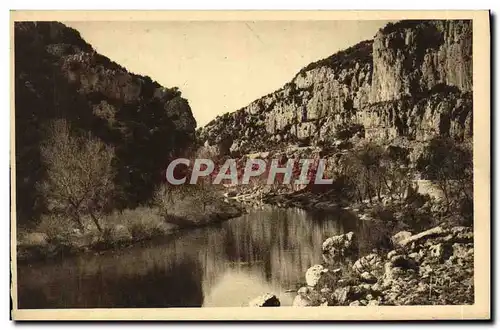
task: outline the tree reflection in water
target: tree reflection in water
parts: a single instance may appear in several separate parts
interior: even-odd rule
[[[114,307],[121,308],[227,306],[242,306],[261,291],[272,291],[281,297],[283,305],[290,303],[284,291],[294,289],[304,281],[304,272],[310,266],[321,261],[321,245],[324,239],[332,235],[350,231],[357,231],[357,220],[350,213],[308,213],[302,210],[269,208],[250,212],[242,217],[214,226],[185,231],[167,242],[151,242],[119,251],[108,251],[104,255],[84,256],[46,264],[20,265],[18,273],[19,308],[99,308]]]

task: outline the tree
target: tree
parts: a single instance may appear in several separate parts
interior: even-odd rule
[[[205,212],[207,206],[217,199],[217,188],[212,183],[218,170],[214,170],[210,175],[198,177],[196,184],[190,184],[194,164],[196,159],[207,159],[211,160],[217,165],[219,162],[219,154],[217,148],[213,147],[207,147],[203,146],[194,151],[191,156],[185,156],[190,162],[187,167],[179,163],[174,170],[174,176],[178,179],[185,177],[185,183],[178,185],[172,185],[166,180],[157,186],[153,194],[152,204],[158,208],[161,216],[168,220],[174,215],[176,207],[179,201],[189,200],[191,203],[191,209],[194,210],[201,206],[201,212]],[[202,165],[201,170],[207,169]]]
[[[473,199],[473,166],[472,147],[465,145],[461,145],[448,138],[434,138],[426,147],[423,155],[417,162],[417,168],[422,174],[424,178],[435,181],[443,192],[448,208],[453,202],[463,198],[467,202],[471,204]]]
[[[112,163],[114,156],[114,151],[112,147],[106,145],[98,139],[90,135],[85,136],[72,134],[70,126],[66,120],[55,120],[48,126],[48,138],[41,144],[41,158],[46,167],[46,178],[37,187],[39,192],[46,200],[49,211],[73,219],[83,232],[84,226],[82,220],[83,216],[90,216],[98,230],[103,231],[99,219],[100,215],[111,203],[114,190],[113,178],[114,174]]]
[[[386,151],[381,147],[370,143],[363,145],[358,149],[348,153],[342,163],[341,172],[341,176],[346,185],[353,188],[355,197],[359,201],[366,199],[371,202],[374,197],[381,201],[383,195],[387,195],[392,199],[395,197],[399,199],[403,198],[407,187],[411,185],[412,173],[405,155],[394,154],[389,147]]]

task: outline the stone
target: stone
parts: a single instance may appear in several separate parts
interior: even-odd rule
[[[309,298],[310,288],[304,287],[303,287],[298,290],[297,295],[294,299],[292,303],[293,308],[294,307],[306,307],[313,306],[311,299]]]
[[[443,229],[443,228],[438,226],[420,233],[407,238],[398,243],[402,246],[406,246],[412,243],[415,243],[422,240],[438,236],[445,236],[448,232]]]
[[[365,272],[371,272],[376,269],[378,269],[382,267],[382,259],[379,255],[375,253],[372,253],[360,258],[354,263],[353,268],[353,269],[356,273],[361,274]]]
[[[471,228],[469,227],[464,227],[460,226],[462,227],[455,227],[451,228],[451,231],[454,237],[454,241],[456,242],[465,243],[473,242],[473,233]]]
[[[382,288],[380,284],[378,283],[376,283],[372,285],[371,289],[372,293],[377,294],[375,293],[380,293],[382,290]]]
[[[377,282],[377,278],[371,273],[366,271],[364,273],[360,274],[360,276],[361,280],[367,283],[372,283],[372,284]]]
[[[340,274],[342,272],[341,268],[338,268],[333,270],[332,269],[331,274],[337,275],[335,274]]]
[[[454,243],[452,246],[452,257],[462,259],[472,257],[474,253],[474,248],[472,243],[467,244],[463,243]]]
[[[323,242],[322,247],[323,254],[328,254],[331,258],[335,259],[340,257],[349,255],[350,253],[354,252],[357,245],[353,231],[345,234],[333,236],[327,239]]]
[[[348,305],[351,306],[360,306],[362,305],[360,301],[357,300],[352,302]]]
[[[394,250],[390,251],[387,255],[387,259],[391,260],[390,259],[394,256],[397,255],[397,251]]]
[[[333,297],[335,298],[339,305],[346,305],[348,301],[351,290],[351,287],[349,286],[345,286],[347,287],[336,288],[338,289],[334,290]]]
[[[441,261],[445,259],[447,259],[452,255],[453,251],[452,247],[447,244],[439,243],[437,244],[431,245],[429,248],[429,253],[430,257],[437,259]]]
[[[418,263],[422,259],[422,255],[421,254],[417,252],[413,252],[408,255],[408,257],[413,259]]]
[[[255,298],[249,302],[249,307],[278,307],[280,306],[280,302],[276,295],[269,293],[267,293],[262,295]]]
[[[326,288],[323,288],[319,291],[323,294],[328,294],[332,292],[333,291],[329,288],[325,287]]]
[[[376,306],[380,305],[379,301],[377,300],[369,300],[367,306]]]
[[[391,267],[399,267],[405,269],[417,269],[417,263],[412,259],[404,255],[396,255],[391,258],[390,263]]]
[[[402,246],[402,242],[406,240],[412,236],[412,233],[407,231],[401,231],[396,234],[392,236],[392,241],[394,245],[398,246]]]
[[[314,287],[318,282],[321,277],[324,273],[328,272],[328,269],[324,268],[322,265],[316,264],[318,265],[311,266],[306,272],[305,276],[307,285],[311,287]]]

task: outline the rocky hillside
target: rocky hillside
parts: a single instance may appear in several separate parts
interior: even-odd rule
[[[150,198],[153,184],[159,180],[162,170],[170,156],[186,148],[193,141],[196,123],[188,103],[176,88],[166,88],[153,81],[149,77],[132,74],[106,57],[99,54],[83,40],[78,32],[58,22],[16,22],[15,27],[15,95],[17,211],[20,223],[31,221],[44,207],[43,197],[36,196],[36,184],[44,175],[44,169],[41,164],[39,146],[46,136],[45,126],[52,119],[65,118],[81,133],[89,132],[115,148],[117,158],[115,166],[118,172],[116,183],[122,193],[122,199],[116,202],[132,207]]]
[[[221,147],[224,152],[239,154],[282,148],[287,145],[296,144],[308,145],[332,142],[343,135],[358,135],[364,139],[407,145],[425,141],[435,136],[450,136],[459,140],[467,139],[472,136],[472,21],[457,21],[404,21],[388,25],[377,33],[373,40],[364,41],[350,48],[307,66],[282,88],[255,101],[240,110],[218,117],[199,131],[199,137],[204,143]]]

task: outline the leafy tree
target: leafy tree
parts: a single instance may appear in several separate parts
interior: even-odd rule
[[[447,203],[448,207],[454,202],[463,198],[465,202],[471,205],[473,198],[473,162],[472,147],[465,144],[461,145],[448,138],[434,138],[425,149],[423,155],[417,162],[417,168],[422,174],[424,178],[435,181],[443,192]]]
[[[342,163],[340,176],[343,180],[344,186],[351,187],[354,191],[355,198],[359,201],[367,199],[371,202],[374,197],[381,201],[383,195],[388,195],[391,199],[395,198],[402,199],[412,179],[412,173],[407,161],[404,157],[395,157],[389,150],[385,150],[381,147],[371,143],[367,143],[360,148],[352,151],[347,154]]]
[[[49,211],[75,221],[83,232],[84,228],[82,220],[83,216],[90,216],[99,231],[103,231],[98,217],[110,206],[113,196],[114,186],[113,182],[114,174],[112,163],[114,156],[114,150],[92,135],[82,136],[72,134],[70,125],[64,120],[55,120],[48,126],[48,138],[41,144],[41,158],[46,167],[46,178],[37,187],[40,194],[44,196]]]

